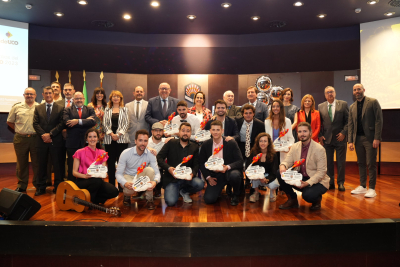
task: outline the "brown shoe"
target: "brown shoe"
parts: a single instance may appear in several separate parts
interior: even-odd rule
[[[279,209],[285,209],[298,208],[299,206],[298,202],[297,197],[294,199],[293,199],[289,196],[288,195],[288,200],[283,204],[279,206]]]
[[[150,210],[154,210],[155,209],[155,205],[153,201],[147,201],[147,209]]]
[[[321,205],[322,195],[316,202],[312,203],[312,207],[311,205],[310,210],[315,211],[315,210],[319,210],[321,209]]]
[[[131,196],[124,196],[123,205],[126,206],[131,206]]]

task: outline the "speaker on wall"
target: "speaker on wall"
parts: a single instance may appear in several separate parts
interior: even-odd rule
[[[5,188],[4,187],[0,193],[0,213],[3,213],[3,218],[6,220],[28,220],[35,214],[40,210],[41,206],[38,202],[26,194]]]

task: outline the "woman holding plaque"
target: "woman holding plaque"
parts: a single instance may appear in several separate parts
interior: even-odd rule
[[[105,148],[103,144],[104,136],[104,131],[103,122],[104,112],[107,105],[106,100],[106,95],[105,90],[101,87],[96,87],[94,90],[93,95],[91,99],[91,101],[88,105],[88,107],[92,107],[95,111],[96,115],[95,122],[96,120],[96,124],[94,127],[100,134],[99,140],[101,145],[104,150]]]
[[[285,116],[291,120],[292,127],[292,133],[296,143],[297,140],[297,135],[296,131],[298,119],[297,114],[300,109],[296,106],[292,104],[293,100],[293,90],[290,88],[285,88],[282,92],[280,99],[283,103],[285,111]]]
[[[105,146],[105,150],[107,151],[109,156],[108,165],[109,182],[115,187],[115,174],[116,168],[115,164],[118,162],[120,154],[128,147],[129,139],[128,129],[129,125],[129,118],[128,109],[124,107],[123,96],[121,92],[115,90],[110,93],[108,105],[105,110],[104,118],[103,119],[103,123],[105,134],[104,142]],[[122,188],[120,190],[122,193]]]
[[[294,144],[294,140],[292,132],[291,121],[285,116],[285,112],[282,100],[277,99],[272,101],[271,108],[271,112],[270,110],[269,116],[265,121],[265,132],[269,134],[272,139],[273,144],[275,141],[275,146],[281,145],[283,146],[279,148],[278,159],[279,157],[282,162],[286,156],[286,155],[290,148]],[[278,150],[278,147],[275,149]]]
[[[264,167],[265,170],[263,179],[252,179],[251,182],[254,193],[250,197],[250,202],[255,202],[259,200],[259,186],[267,186],[270,190],[270,202],[276,202],[276,189],[280,186],[276,178],[276,174],[279,167],[279,160],[276,152],[274,149],[270,134],[264,132],[257,135],[254,146],[252,148],[250,157],[247,158],[246,165],[246,170],[252,162],[253,158],[261,153],[261,156],[258,161],[252,164],[252,166],[257,166]]]
[[[212,114],[210,110],[205,107],[205,102],[206,98],[204,92],[203,92],[200,91],[196,93],[194,97],[194,101],[195,105],[191,108],[189,109],[189,113],[195,115],[200,118],[201,121],[205,120],[210,120],[212,116]]]
[[[312,138],[315,142],[319,143],[319,135],[321,123],[319,110],[315,110],[315,101],[311,94],[307,94],[302,98],[300,111],[298,113],[298,123],[303,122],[307,122],[311,125],[312,133]]]
[[[90,193],[91,197],[91,201],[95,204],[105,203],[109,199],[117,197],[119,192],[116,187],[106,182],[101,178],[95,178],[88,174],[88,168],[94,165],[101,165],[106,166],[106,162],[108,158],[103,149],[102,151],[99,141],[99,133],[96,129],[92,128],[85,133],[85,139],[87,142],[87,146],[81,149],[77,150],[73,156],[74,160],[73,169],[73,174],[76,178],[76,185],[81,189],[87,189]],[[92,164],[96,162],[98,164]]]

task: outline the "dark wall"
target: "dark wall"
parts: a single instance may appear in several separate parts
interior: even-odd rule
[[[159,95],[158,89],[160,84],[164,82],[168,83],[171,87],[171,91],[170,95],[173,97],[177,98],[178,92],[177,94],[178,86],[178,75],[167,75],[157,74],[155,75],[147,75],[147,80],[148,90],[147,99],[154,97]]]

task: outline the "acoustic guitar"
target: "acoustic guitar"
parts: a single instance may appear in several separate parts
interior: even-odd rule
[[[82,212],[90,207],[91,208],[99,210],[112,215],[118,216],[122,215],[120,209],[117,207],[106,208],[92,203],[90,201],[90,194],[88,190],[84,189],[79,189],[77,185],[71,181],[65,181],[60,183],[57,189],[56,196],[56,203],[60,210],[74,210],[78,212]]]

